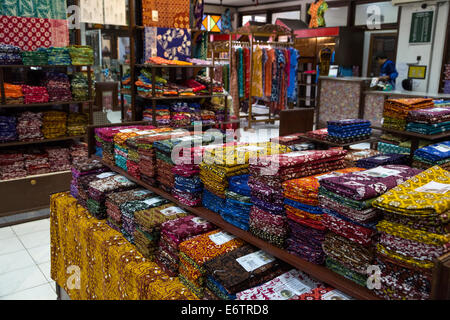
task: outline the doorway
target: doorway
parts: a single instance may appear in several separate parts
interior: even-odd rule
[[[369,57],[368,62],[367,75],[370,77],[374,77],[378,76],[380,71],[380,66],[376,63],[375,57],[377,53],[382,52],[391,60],[395,63],[396,62],[397,46],[397,33],[379,33],[375,34],[371,34],[370,41]]]

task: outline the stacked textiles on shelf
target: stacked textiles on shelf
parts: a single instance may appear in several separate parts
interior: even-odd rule
[[[408,147],[402,147],[398,145],[393,144],[384,142],[378,142],[377,149],[380,153],[387,154],[404,154],[409,155],[410,153],[410,148]]]
[[[135,213],[135,219],[136,229],[134,235],[135,244],[138,249],[147,259],[154,260],[158,250],[161,232],[161,226],[166,222],[187,216],[186,212],[172,203],[169,203],[164,205],[145,210],[139,211]]]
[[[133,244],[135,243],[135,234],[136,230],[135,213],[144,210],[155,208],[163,205],[169,203],[169,201],[161,197],[153,195],[148,195],[145,199],[141,200],[134,200],[121,204],[120,208],[121,214],[121,220],[122,224],[121,228],[121,232],[128,241]]]
[[[89,122],[89,118],[88,114],[82,113],[69,113],[67,120],[67,134],[70,136],[75,136],[84,135],[86,134],[87,126]]]
[[[122,218],[121,205],[127,202],[132,201],[139,200],[143,200],[149,197],[153,196],[153,193],[144,189],[138,188],[125,191],[108,194],[105,202],[107,218],[107,224],[114,229],[119,232],[121,232],[122,226]]]
[[[383,113],[383,123],[382,127],[388,129],[392,129],[402,131],[406,131],[408,113],[415,110],[432,108],[434,104],[432,99],[418,98],[413,98],[409,99],[389,99],[385,101]]]
[[[384,215],[383,220],[378,223],[377,228],[381,235],[377,248],[377,264],[381,269],[381,289],[375,290],[377,294],[386,299],[429,299],[431,291],[431,278],[436,259],[450,250],[449,219],[450,199],[449,194],[450,172],[435,166],[419,174],[381,196],[372,204],[383,211]]]
[[[71,155],[72,163],[75,163],[84,161],[88,159],[88,150],[87,145],[86,143],[76,142],[78,143],[73,143],[70,147],[70,153]]]
[[[288,222],[285,210],[285,201],[283,193],[283,182],[294,179],[313,175],[340,169],[344,168],[343,158],[347,152],[339,149],[329,149],[331,150],[313,151],[302,151],[270,156],[259,158],[250,165],[250,174],[249,185],[251,189],[252,201],[254,205],[250,215],[250,232],[254,235],[270,243],[282,248],[284,247],[288,234]]]
[[[20,141],[29,141],[40,140],[45,139],[41,131],[41,128],[43,124],[43,113],[39,112],[35,113],[26,111],[20,114],[18,120],[16,130],[17,128],[18,137]]]
[[[22,60],[21,49],[18,47],[11,45],[1,43],[0,46],[0,65],[23,65]]]
[[[444,141],[439,143],[427,146],[423,148],[418,149],[414,154],[413,161],[413,167],[423,169],[427,169],[436,165],[438,165],[444,169],[450,169],[450,141]]]
[[[3,143],[12,141],[16,141],[18,137],[16,129],[16,121],[17,121],[16,117],[12,116],[0,116],[0,143]]]
[[[376,150],[368,149],[366,150],[349,150],[347,154],[344,158],[345,166],[349,168],[354,167],[356,167],[357,161],[370,157],[380,155],[380,152]]]
[[[271,138],[271,142],[276,143],[287,146],[291,146],[297,144],[303,143],[304,141],[303,137],[302,139],[303,134],[301,133],[296,133],[298,134],[293,134],[286,136]]]
[[[71,87],[73,99],[77,101],[85,101],[89,100],[89,91],[88,76],[82,72],[77,72],[72,76],[71,83]],[[93,79],[92,81],[92,87],[91,85],[92,93],[92,97],[95,97],[95,85]],[[94,77],[91,78],[94,79]]]
[[[249,227],[250,212],[253,205],[251,199],[251,190],[248,184],[249,174],[245,175],[241,175],[230,177],[228,181],[229,186],[225,193],[226,199],[224,206],[219,212],[223,219],[229,223],[243,230],[248,231]]]
[[[268,281],[279,276],[288,270],[287,265],[270,255],[247,244],[220,255],[206,262],[203,267],[206,272],[206,287],[218,297],[224,300],[235,300],[237,293],[263,284]]]
[[[137,92],[139,96],[144,97],[152,97],[153,95],[152,72],[146,69],[142,69],[137,81],[135,83],[137,88]],[[155,97],[159,97],[163,96],[164,89],[167,85],[167,80],[155,74]],[[125,89],[129,87],[128,85],[125,85]]]
[[[215,117],[217,122],[222,122],[226,120],[227,118],[227,113],[229,112],[229,108],[226,104],[225,99],[228,99],[225,97],[216,97],[218,96],[211,98],[211,103],[209,107],[211,111],[215,112]]]
[[[46,50],[38,50],[36,51],[22,51],[21,56],[22,54],[22,59],[23,65],[34,66],[39,66],[48,65],[48,55]]]
[[[46,72],[45,77],[45,83],[49,98],[49,102],[71,101],[72,99],[71,86],[69,78],[66,73],[56,72]]]
[[[322,129],[321,129],[308,132],[305,135],[308,137],[320,140],[327,141],[328,139],[328,129],[326,128]]]
[[[418,110],[409,112],[407,119],[408,123],[406,129],[407,131],[414,132],[421,134],[430,135],[440,134],[446,132],[450,130],[450,108],[434,108],[430,109]]]
[[[163,105],[157,105],[156,108],[156,117],[155,115],[156,121],[156,125],[159,127],[170,126],[170,110],[169,106]],[[152,106],[148,106],[150,107],[145,108],[143,112],[143,121],[147,121],[151,123],[153,123],[153,110]]]
[[[406,155],[401,154],[397,154],[393,153],[395,154],[383,154],[370,157],[361,159],[357,161],[356,166],[357,167],[367,169],[371,169],[379,166],[388,165],[393,165],[397,164],[400,165],[404,165],[408,163],[409,157]]]
[[[65,136],[67,129],[67,113],[60,111],[44,111],[43,114],[42,133],[46,139],[52,139]]]
[[[200,115],[203,127],[204,126],[211,126],[216,124],[216,115],[214,111],[206,110],[201,110]]]
[[[291,180],[284,182],[283,187],[287,220],[289,231],[289,237],[286,242],[288,251],[310,262],[317,264],[323,264],[325,261],[325,254],[322,248],[322,244],[325,239],[327,228],[322,222],[324,213],[329,211],[319,206],[319,191],[320,181],[325,178],[333,176],[340,176],[347,173],[362,171],[364,169],[356,168],[348,168],[329,173]]]
[[[204,289],[206,286],[208,273],[205,267],[205,263],[228,252],[230,252],[244,245],[244,241],[236,238],[232,235],[220,230],[217,230],[202,234],[183,242],[179,245],[180,259],[179,277],[181,282],[187,286],[198,298],[202,299],[204,295]]]
[[[293,269],[261,285],[236,293],[237,300],[273,300],[277,301],[282,300],[335,300],[351,300],[351,298],[343,293],[327,285],[312,278],[308,275],[298,270]]]
[[[71,171],[72,171],[72,179],[70,189],[72,196],[79,200],[81,199],[80,195],[80,191],[83,187],[81,183],[81,177],[91,176],[98,175],[108,170],[100,161],[88,158],[83,159],[73,159]],[[83,194],[86,195],[86,193]]]
[[[46,87],[36,86],[23,85],[22,87],[22,91],[24,96],[24,104],[44,103],[48,103],[49,101],[49,96]]]
[[[68,47],[68,49],[70,56],[72,65],[93,65],[94,63],[94,53],[93,48],[89,46],[73,45]]]
[[[87,204],[89,197],[89,186],[90,182],[108,178],[117,175],[117,173],[106,170],[101,170],[101,173],[96,173],[94,169],[93,172],[89,172],[86,174],[80,176],[77,180],[78,197],[77,199],[80,205],[82,205],[85,209],[89,209]]]
[[[443,90],[445,94],[450,94],[450,64],[445,64],[444,71],[444,85]]]
[[[88,186],[88,198],[86,202],[87,208],[92,215],[98,219],[105,219],[107,218],[105,201],[108,194],[114,192],[118,192],[127,190],[135,188],[137,186],[132,182],[123,176],[117,175],[113,175],[105,178],[90,182]]]
[[[25,167],[28,175],[32,176],[33,175],[45,174],[51,172],[51,169],[47,153],[43,150],[35,148],[37,149],[32,149],[28,150],[25,154]]]
[[[43,49],[45,48],[39,48],[38,51],[41,50],[46,50],[48,58],[48,64],[51,65],[71,65],[72,63],[68,48],[64,47],[50,47],[50,48]]]
[[[159,246],[156,257],[156,263],[162,267],[165,272],[172,276],[178,276],[179,272],[181,272],[180,259],[181,244],[187,240],[210,231],[217,229],[214,225],[207,221],[198,217],[189,215],[165,222],[161,225],[161,234],[159,244]]]
[[[357,119],[345,119],[347,120],[328,121],[328,135],[327,140],[336,143],[345,143],[356,142],[369,139],[372,133],[371,122],[367,120]]]
[[[49,162],[50,166],[52,172],[66,171],[71,169],[71,165],[70,154],[69,148],[57,147],[46,147],[45,150],[48,155]]]
[[[221,82],[206,76],[197,75],[196,80],[197,81],[202,84],[206,86],[208,88],[212,87],[213,94],[222,94],[224,91],[223,83]]]
[[[24,95],[22,89],[22,85],[16,85],[8,83],[4,83],[5,97],[5,103],[8,104],[23,104],[24,102]],[[0,95],[1,97],[1,92]]]
[[[25,168],[25,158],[23,153],[16,151],[4,151],[0,153],[0,180],[9,180],[24,177],[28,174]]]
[[[185,127],[191,125],[192,119],[191,121],[192,116],[189,104],[186,102],[177,102],[172,104],[171,104],[170,108],[171,112],[171,121],[170,125],[172,128],[176,128]]]
[[[368,267],[374,263],[375,255],[375,245],[378,239],[376,224],[380,217],[379,210],[371,207],[376,198],[401,183],[416,175],[421,171],[407,166],[395,165],[387,165],[368,170],[331,177],[327,177],[320,180],[319,197],[319,206],[328,211],[323,216],[323,223],[329,231],[322,245],[323,250],[327,256],[326,261],[326,266],[337,273],[365,287],[368,276]]]

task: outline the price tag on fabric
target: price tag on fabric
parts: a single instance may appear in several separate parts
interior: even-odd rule
[[[261,250],[259,251],[236,259],[236,260],[247,272],[251,272],[261,267],[274,261],[276,261],[274,257]]]
[[[245,146],[243,147],[239,147],[235,150],[240,151],[255,151],[264,150],[264,148],[263,147],[251,146]]]
[[[200,217],[196,217],[192,219],[193,222],[199,225],[207,224],[207,221],[204,219]]]
[[[414,190],[417,192],[430,193],[440,194],[444,194],[450,191],[450,184],[445,184],[433,181],[430,182]]]
[[[116,175],[116,173],[112,172],[107,172],[100,174],[96,176],[96,177],[100,179],[104,179],[108,177]]]
[[[112,178],[117,182],[123,184],[127,184],[132,182],[125,177],[121,176],[117,176],[117,177]]]
[[[355,173],[355,174],[362,175],[367,175],[378,178],[383,178],[395,175],[399,175],[401,171],[386,168],[382,167],[378,167],[376,168],[360,172]]]
[[[441,152],[447,153],[445,152],[450,152],[450,146],[449,146],[442,144],[438,144],[440,145],[433,146],[433,148]]]
[[[170,207],[159,211],[164,215],[167,216],[171,216],[182,213],[187,213],[182,208],[174,206]]]
[[[148,205],[150,205],[150,206],[163,200],[161,197],[157,197],[149,199],[142,201]]]
[[[135,129],[125,129],[118,131],[121,133],[129,133],[134,132],[137,130]]]
[[[289,157],[297,157],[307,155],[312,153],[308,151],[297,151],[299,152],[294,152],[283,154],[282,155],[282,156]]]
[[[333,290],[325,294],[321,297],[321,300],[353,300],[351,297],[337,290]]]
[[[215,244],[220,246],[236,238],[235,236],[230,234],[226,232],[219,232],[215,234],[209,236],[210,240],[215,243]]]
[[[147,190],[139,190],[141,191],[136,191],[132,193],[136,196],[141,196],[153,193]]]
[[[373,159],[376,160],[381,161],[386,160],[390,158],[389,156],[380,156]]]
[[[318,177],[315,178],[319,181],[326,178],[336,177],[344,175],[344,173],[337,172],[333,172],[331,173],[322,175]]]
[[[359,151],[361,152],[357,152],[352,155],[359,156],[365,156],[370,154],[370,152],[368,151]]]
[[[301,295],[310,292],[313,288],[300,281],[298,278],[292,277],[280,277],[280,283],[273,289],[278,293],[279,299],[283,300],[287,300],[293,297]]]
[[[156,10],[152,10],[152,21],[157,22],[159,19],[158,15],[158,11]]]

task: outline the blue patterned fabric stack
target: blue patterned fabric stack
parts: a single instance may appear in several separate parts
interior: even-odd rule
[[[220,214],[224,220],[243,230],[248,231],[249,229],[249,222],[250,212],[253,205],[251,198],[251,190],[248,184],[249,175],[241,175],[228,178],[229,183],[229,187],[225,194],[226,196],[226,200],[224,208],[220,212]]]
[[[367,120],[357,119],[345,119],[347,120],[328,121],[328,140],[333,142],[340,143],[346,143],[355,142],[368,139],[370,138],[372,131],[371,126],[371,122]]]

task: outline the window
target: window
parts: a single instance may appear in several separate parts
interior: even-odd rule
[[[265,14],[255,14],[251,15],[243,15],[242,18],[242,26],[246,25],[249,21],[259,22],[262,23],[266,23],[267,21],[267,15]]]
[[[388,2],[380,2],[364,4],[357,4],[355,11],[355,26],[361,26],[371,24],[374,22],[369,18],[375,14],[379,14],[379,24],[389,24],[398,22],[398,6],[393,6],[390,1]]]
[[[344,6],[340,7],[329,7],[327,11],[325,11],[324,17],[326,25],[326,27],[332,27],[347,26],[348,12],[348,8],[347,6]]]
[[[222,18],[220,15],[216,15],[204,14],[202,23],[201,30],[205,30],[211,32],[216,32],[220,33],[222,30]]]
[[[272,24],[275,24],[276,20],[280,18],[285,19],[300,20],[301,16],[300,15],[300,10],[296,10],[298,11],[294,11],[276,12],[272,13]]]

